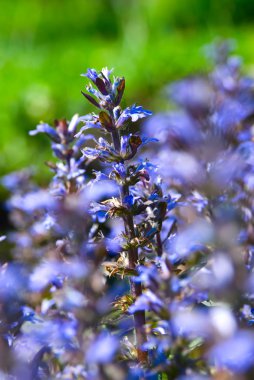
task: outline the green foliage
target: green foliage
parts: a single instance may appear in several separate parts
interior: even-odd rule
[[[139,98],[145,106],[154,110],[165,109],[165,103],[159,90],[170,80],[200,70],[205,61],[199,48],[217,36],[232,37],[238,42],[240,52],[247,61],[251,60],[252,42],[251,27],[244,22],[250,22],[253,13],[254,3],[247,0],[127,0],[47,0],[12,0],[1,0],[0,27],[1,36],[0,45],[0,70],[1,90],[0,97],[1,149],[0,168],[1,174],[34,163],[42,163],[47,150],[44,138],[40,138],[32,147],[26,133],[41,120],[51,123],[54,118],[71,115],[78,109],[82,113],[87,112],[89,107],[80,95],[81,79],[78,74],[88,67],[101,67],[106,65],[126,74],[129,92],[126,102],[132,103],[135,98]],[[45,177],[46,169],[42,169],[41,178]]]

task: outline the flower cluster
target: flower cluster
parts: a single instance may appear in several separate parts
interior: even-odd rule
[[[32,182],[32,173],[27,170],[5,176],[1,183],[12,193],[7,205],[13,230],[0,240],[10,250],[0,267],[0,379],[137,380],[187,380],[252,379],[254,371],[253,293],[254,287],[254,226],[253,221],[254,145],[253,141],[254,81],[242,75],[239,58],[230,55],[230,43],[207,47],[214,62],[214,70],[206,75],[191,77],[171,84],[166,91],[175,107],[172,111],[155,115],[140,106],[121,107],[126,79],[112,76],[112,71],[105,68],[98,72],[91,68],[83,75],[91,81],[82,94],[97,109],[97,113],[56,121],[54,127],[41,122],[30,134],[45,133],[50,140],[55,161],[46,163],[55,175],[47,189],[42,189]],[[145,118],[143,133],[138,133],[135,123]]]
[[[164,259],[160,274],[152,274],[153,278],[161,278],[153,295],[157,295],[156,308],[160,299],[162,303],[159,310],[167,312],[159,317],[161,328],[160,345],[168,344],[167,359],[175,352],[168,364],[163,359],[163,366],[168,366],[169,378],[202,378],[251,379],[253,375],[253,336],[252,327],[253,297],[252,290],[253,266],[253,221],[251,216],[253,212],[252,180],[253,176],[253,136],[254,82],[252,78],[241,76],[241,59],[230,55],[230,46],[227,42],[208,47],[208,51],[215,61],[214,70],[206,76],[190,77],[170,85],[167,89],[171,102],[176,105],[175,110],[154,116],[145,124],[145,131],[149,137],[157,129],[159,141],[155,150],[149,152],[159,171],[170,188],[178,192],[180,197],[175,213],[177,221],[177,229],[176,234],[164,242]],[[159,346],[157,336],[155,345]]]

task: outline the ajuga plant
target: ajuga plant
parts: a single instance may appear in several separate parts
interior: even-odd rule
[[[153,138],[148,139],[132,133],[132,124],[152,113],[136,105],[124,109],[120,107],[125,85],[124,78],[111,78],[111,71],[104,69],[99,73],[90,68],[86,75],[96,87],[88,86],[86,90],[94,96],[83,93],[86,98],[99,109],[99,113],[80,117],[76,114],[70,122],[58,119],[53,127],[43,122],[29,134],[45,133],[50,139],[53,152],[59,161],[46,163],[55,174],[48,189],[40,189],[30,182],[30,172],[13,173],[1,181],[13,194],[8,203],[11,219],[16,231],[9,234],[13,259],[2,265],[2,280],[3,285],[1,303],[3,329],[2,336],[4,348],[2,366],[3,374],[19,379],[72,379],[119,379],[144,377],[152,364],[149,354],[145,309],[129,309],[143,295],[142,282],[140,269],[148,259],[152,262],[162,255],[161,229],[168,210],[174,203],[169,195],[163,196],[160,178],[156,181],[155,168],[151,163],[136,156],[143,145],[157,140]],[[94,160],[100,163],[100,171],[90,169]],[[84,134],[89,129],[98,129],[97,138],[90,134]],[[110,282],[107,277],[117,278]]]
[[[224,42],[207,48],[214,67],[210,73],[190,77],[170,85],[167,90],[173,110],[153,116],[140,106],[122,107],[125,79],[114,77],[108,68],[99,72],[90,68],[84,76],[92,82],[82,94],[98,112],[83,116],[76,115],[69,121],[59,120],[52,126],[41,122],[30,134],[45,133],[50,139],[55,161],[46,163],[54,175],[48,189],[41,189],[32,182],[32,173],[28,170],[6,176],[1,181],[12,193],[7,204],[13,228],[2,243],[8,250],[8,260],[1,259],[0,278],[0,379],[137,380],[141,379],[158,380],[252,380],[254,375],[253,250],[254,241],[253,212],[254,145],[253,141],[254,81],[242,75],[239,58],[230,55],[232,43]],[[136,133],[136,122],[146,118],[143,133]]]
[[[102,207],[97,205],[97,211],[106,213],[108,217],[113,218],[117,217],[123,220],[124,229],[121,233],[121,247],[118,253],[117,261],[109,273],[130,278],[130,293],[117,300],[116,304],[124,310],[142,295],[142,284],[131,277],[138,275],[138,267],[140,262],[145,259],[145,248],[151,249],[154,235],[160,231],[159,218],[165,217],[167,206],[167,198],[163,199],[163,215],[158,215],[158,223],[152,221],[147,214],[147,208],[157,208],[160,189],[154,187],[151,194],[136,197],[133,188],[141,181],[145,190],[150,179],[147,162],[133,162],[140,148],[153,139],[143,139],[127,130],[131,128],[133,122],[152,114],[140,106],[134,105],[122,110],[120,105],[125,86],[125,78],[115,78],[113,83],[110,78],[111,71],[104,69],[99,74],[94,70],[88,70],[86,75],[95,85],[97,89],[88,85],[87,90],[96,97],[96,100],[86,93],[82,93],[91,103],[95,104],[100,111],[98,115],[94,114],[86,118],[84,127],[81,128],[80,133],[87,129],[95,126],[108,136],[107,140],[101,136],[96,143],[95,149],[85,148],[83,152],[84,156],[91,159],[97,158],[103,162],[105,166],[103,175],[118,185],[120,195],[103,201]],[[145,328],[146,323],[144,310],[138,310],[133,313],[134,323],[134,332],[136,339],[136,359],[141,364],[148,365],[147,351],[143,348],[147,340]],[[101,173],[97,173],[98,178]],[[110,269],[110,265],[105,267]]]

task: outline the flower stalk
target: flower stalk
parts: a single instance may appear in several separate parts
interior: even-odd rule
[[[104,69],[98,73],[95,69],[90,69],[84,75],[90,79],[95,86],[87,86],[87,90],[92,96],[82,93],[92,104],[97,106],[100,110],[99,115],[92,114],[79,119],[84,122],[84,126],[80,129],[79,134],[90,128],[99,128],[105,135],[110,135],[111,139],[105,139],[101,137],[97,140],[95,148],[85,148],[83,153],[86,158],[97,159],[107,164],[111,172],[105,175],[112,181],[120,191],[120,197],[108,199],[99,206],[100,212],[112,217],[120,217],[124,223],[126,245],[121,247],[118,253],[120,257],[127,252],[128,263],[124,269],[128,271],[130,278],[130,289],[131,297],[134,304],[142,295],[142,283],[132,279],[133,274],[137,275],[139,268],[139,254],[138,250],[141,245],[149,241],[142,234],[134,223],[134,215],[141,215],[147,207],[146,205],[139,206],[134,195],[130,191],[130,187],[135,185],[139,182],[149,181],[149,175],[141,164],[129,163],[137,154],[138,149],[149,141],[135,134],[130,133],[126,133],[126,129],[133,123],[140,119],[150,116],[151,112],[140,106],[133,105],[124,109],[120,106],[125,86],[125,79],[116,77],[112,79],[110,75],[112,70]],[[135,346],[137,354],[137,360],[140,365],[144,366],[148,366],[148,354],[144,350],[144,346],[147,341],[145,326],[146,325],[145,310],[137,310],[133,312],[134,324],[134,333],[136,340]],[[117,268],[114,273],[119,274]]]
[[[145,315],[145,311],[136,311],[134,314],[134,324],[136,340],[138,362],[142,364],[147,364],[148,360],[148,356],[146,351],[142,350],[141,347],[146,343],[147,339],[145,328],[146,319]],[[128,214],[123,217],[125,227],[125,231],[130,240],[136,239],[136,237],[134,222],[132,214]],[[129,268],[135,270],[138,262],[138,249],[134,247],[129,247],[128,252]],[[135,300],[142,295],[142,284],[134,282],[130,278],[130,288],[131,294],[134,300]],[[112,133],[112,138],[115,150],[119,152],[120,146],[120,140],[119,133],[116,128]],[[122,203],[126,196],[130,196],[129,190],[129,186],[125,184],[122,185],[120,191]]]

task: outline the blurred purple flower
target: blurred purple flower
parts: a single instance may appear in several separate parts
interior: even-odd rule
[[[212,365],[216,367],[221,369],[226,368],[235,373],[243,373],[247,370],[253,365],[254,353],[254,335],[249,331],[239,330],[234,336],[228,339],[217,344],[210,350],[209,355],[209,359]]]
[[[37,210],[44,210],[51,209],[51,210],[55,208],[57,204],[56,200],[52,197],[48,191],[44,190],[39,190],[39,191],[28,193],[22,196],[14,196],[8,203],[9,207],[20,209],[28,213],[31,213]]]
[[[115,356],[119,346],[119,340],[115,337],[105,332],[101,332],[92,343],[88,350],[86,354],[86,360],[89,364],[93,364],[95,363],[99,364],[103,364],[112,362]]]
[[[171,84],[168,88],[168,93],[171,99],[177,104],[188,110],[192,114],[196,116],[202,116],[205,114],[207,114],[214,101],[214,93],[212,87],[207,78],[203,77],[193,77]]]

